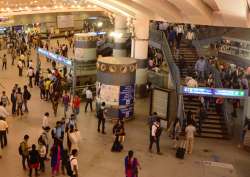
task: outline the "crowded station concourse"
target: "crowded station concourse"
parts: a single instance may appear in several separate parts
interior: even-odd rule
[[[236,7],[234,0],[188,1],[169,0],[161,1],[139,1],[97,0],[60,2],[56,1],[40,0],[29,2],[22,0],[18,3],[12,0],[7,3],[2,1],[0,28],[0,177],[50,176],[91,177],[166,177],[180,177],[187,175],[194,177],[206,176],[249,177],[250,122],[249,101],[249,88],[250,70],[249,55],[250,33],[247,17],[241,12],[249,12],[249,1],[239,0]]]

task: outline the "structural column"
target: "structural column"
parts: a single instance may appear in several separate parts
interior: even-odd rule
[[[136,19],[135,23],[134,24],[135,29],[134,32],[134,37],[132,41],[131,56],[136,59],[137,63],[136,80],[137,89],[138,91],[138,87],[140,92],[141,88],[140,90],[141,86],[145,86],[147,82],[147,69],[148,57],[149,29],[149,20],[145,18],[141,19]]]
[[[123,16],[119,16],[119,15],[115,17],[115,33],[118,34],[122,34],[120,35],[114,36],[114,41],[113,56],[116,57],[127,57],[127,51],[126,42],[128,38],[127,35],[128,31],[127,26],[127,18]]]

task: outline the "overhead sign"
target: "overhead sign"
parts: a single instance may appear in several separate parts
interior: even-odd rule
[[[244,98],[248,97],[248,90],[231,89],[217,88],[210,88],[202,87],[194,88],[186,87],[182,87],[181,92],[182,93],[185,95],[191,95],[204,96],[217,97],[234,98]]]
[[[38,54],[42,55],[50,59],[60,63],[67,66],[72,67],[73,67],[73,64],[71,60],[67,58],[60,55],[58,55],[52,52],[46,50],[42,48],[38,48],[37,50]]]

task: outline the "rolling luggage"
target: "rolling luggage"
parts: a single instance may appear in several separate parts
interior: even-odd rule
[[[186,151],[186,143],[184,140],[179,147],[177,149],[176,154],[176,158],[183,159],[184,159],[184,158]]]

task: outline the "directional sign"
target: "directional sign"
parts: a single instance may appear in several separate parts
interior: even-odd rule
[[[215,88],[197,87],[199,88],[183,87],[182,86],[181,93],[183,93],[185,95],[191,95],[204,96],[217,97],[234,98],[244,98],[248,97],[248,90],[233,89]]]
[[[67,66],[72,67],[73,67],[73,64],[71,60],[67,58],[60,55],[58,55],[52,52],[46,50],[42,48],[38,48],[37,50],[38,54],[42,55],[50,59],[60,63]]]

